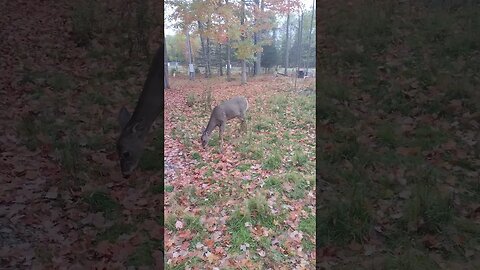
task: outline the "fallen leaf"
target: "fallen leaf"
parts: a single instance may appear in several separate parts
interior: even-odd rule
[[[45,196],[46,198],[53,199],[57,198],[58,194],[58,187],[52,186],[54,187],[50,187],[50,188],[47,192]]]
[[[213,241],[215,240],[210,239],[206,239],[203,241],[205,245],[211,249],[213,248],[215,242]]]
[[[364,255],[369,256],[373,254],[376,250],[375,246],[371,245],[364,245]]]
[[[403,199],[408,199],[410,197],[411,193],[411,191],[409,190],[405,190],[399,193],[399,197]]]
[[[183,227],[183,223],[180,221],[176,221],[175,225],[176,229],[182,229]]]

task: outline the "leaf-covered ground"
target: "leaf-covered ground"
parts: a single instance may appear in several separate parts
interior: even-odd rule
[[[315,183],[314,179],[315,161],[315,103],[312,79],[298,81],[298,89],[310,89],[299,94],[290,92],[293,87],[291,78],[275,78],[270,75],[252,79],[246,86],[241,86],[238,81],[226,82],[224,78],[203,79],[199,78],[192,82],[183,77],[171,78],[171,89],[165,91],[165,242],[166,264],[169,269],[313,269],[315,260]],[[239,133],[240,123],[234,120],[228,123],[224,140],[224,154],[218,152],[218,130],[214,131],[206,151],[200,146],[199,138],[210,117],[209,94],[212,107],[221,101],[237,95],[243,95],[250,101],[247,119],[248,130],[246,134]]]
[[[142,88],[148,68],[148,62],[137,54],[129,56],[124,46],[124,35],[115,35],[118,9],[111,10],[104,2],[90,1],[86,5],[74,6],[68,1],[37,1],[2,1],[0,8],[1,44],[2,60],[0,64],[1,73],[0,164],[0,269],[126,269],[131,266],[140,269],[161,269],[164,262],[163,174],[161,160],[163,133],[160,120],[153,127],[146,152],[135,175],[128,180],[120,176],[115,150],[115,141],[119,132],[116,113],[123,104],[132,110]],[[240,87],[237,81],[226,83],[221,79],[202,84],[202,79],[193,82],[172,79],[173,89],[166,93],[166,140],[167,204],[167,261],[181,270],[186,263],[202,269],[206,265],[222,267],[232,262],[250,269],[266,264],[313,269],[314,231],[314,105],[313,98],[282,93],[271,95],[282,86],[292,87],[290,83],[268,77]],[[203,112],[195,113],[185,105],[194,89],[205,89],[211,84],[215,102],[236,93],[245,93],[251,101],[251,130],[241,142],[233,132],[238,124],[229,125],[226,140],[227,147],[224,157],[215,152],[215,134],[209,152],[198,149],[197,138],[209,115]],[[94,3],[100,4],[94,12],[114,12],[100,21],[101,29],[89,36],[90,44],[78,46],[76,34],[90,23],[88,17]]]
[[[321,75],[317,79],[317,130],[319,183],[317,235],[320,265],[326,269],[480,269],[480,143],[479,79],[480,61],[480,8],[479,4],[456,1],[352,1],[347,5],[334,1],[321,1],[318,52]]]
[[[114,38],[108,40],[96,35],[92,45],[86,48],[77,46],[72,30],[72,15],[76,11],[68,1],[3,1],[0,5],[1,53],[0,70],[1,76],[0,164],[0,269],[125,269],[130,266],[161,268],[163,264],[163,196],[161,187],[162,173],[157,170],[140,173],[135,180],[126,181],[120,175],[116,159],[115,140],[118,135],[117,113],[120,106],[126,105],[131,109],[143,85],[148,67],[148,62],[134,57],[129,61],[123,61],[124,55],[110,44],[119,41]]]

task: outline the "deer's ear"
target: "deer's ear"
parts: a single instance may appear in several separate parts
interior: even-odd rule
[[[141,132],[145,131],[146,127],[142,121],[141,121],[137,123],[135,123],[135,124],[132,128],[133,133],[140,132]]]
[[[124,107],[122,107],[119,112],[118,116],[118,120],[121,128],[122,130],[126,125],[130,119],[131,116],[127,109]]]

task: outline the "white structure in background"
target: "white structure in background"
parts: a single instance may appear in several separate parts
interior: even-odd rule
[[[168,62],[168,66],[169,68],[172,67],[176,69],[178,69],[178,64],[180,63],[176,62]]]
[[[189,64],[189,77],[190,79],[194,79],[195,75],[195,71],[194,66],[193,64]]]

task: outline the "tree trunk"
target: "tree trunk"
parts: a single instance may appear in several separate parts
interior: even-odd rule
[[[193,60],[191,44],[190,37],[188,30],[186,32],[186,36],[187,48],[188,54],[189,66],[192,65],[193,65]],[[194,80],[194,73],[190,72],[190,66],[188,70],[189,78],[190,80]]]
[[[299,22],[298,26],[297,33],[298,40],[296,48],[297,48],[297,56],[295,76],[294,91],[296,91],[297,80],[298,76],[299,66],[301,62],[301,40],[302,22],[303,12],[301,16],[299,13]]]
[[[299,23],[297,35],[298,35],[297,54],[297,70],[301,65],[303,57],[302,39],[303,25],[303,11],[300,15],[299,13]]]
[[[314,5],[315,7],[315,1],[317,0],[314,0],[312,4],[312,10],[311,23],[309,31],[309,35],[307,51],[307,58],[306,73],[308,76],[308,70],[310,63],[310,51],[311,41],[313,25],[313,21],[315,10]]]
[[[211,70],[210,53],[210,40],[207,36],[206,43],[206,50],[207,54],[206,63],[206,77],[209,78],[211,77]],[[208,20],[206,24],[208,30],[210,27],[210,20]]]
[[[201,21],[198,21],[197,20],[200,34],[201,45],[202,49],[202,56],[203,60],[205,63],[205,74],[206,78],[208,76],[207,73],[207,53],[206,48],[205,39],[203,35],[203,23],[202,25]]]
[[[255,58],[254,65],[254,69],[253,73],[252,77],[253,76],[257,75],[257,70],[255,70],[256,66],[256,61],[258,53],[259,52],[255,52],[254,55],[254,60]],[[254,47],[256,47],[257,43],[257,32],[254,32],[253,35],[253,39]],[[256,21],[256,17],[254,20],[254,25]],[[257,2],[256,0],[255,2]]]
[[[230,81],[231,79],[231,57],[230,55],[231,53],[230,40],[228,40],[227,47],[227,81]]]
[[[273,28],[272,31],[272,45],[275,49],[276,47],[277,32],[277,28]],[[278,60],[278,56],[277,54],[273,63],[273,66],[276,67],[279,62]]]
[[[240,62],[242,62],[242,69],[241,84],[246,84],[247,75],[246,72],[247,72],[246,69],[247,69],[246,64],[246,60],[244,59]]]
[[[211,76],[210,57],[210,41],[208,37],[206,40],[206,76],[204,77],[208,78],[212,77]]]
[[[246,71],[247,73],[246,66],[246,60],[244,59],[241,60],[242,64],[242,68],[241,85],[246,84],[247,80],[247,76]],[[241,21],[241,25],[244,25],[245,21],[245,0],[242,0],[242,12]],[[243,33],[240,40],[245,40],[245,37]]]
[[[284,71],[285,75],[289,75],[287,74],[289,63],[289,31],[290,17],[290,13],[288,13],[287,16],[286,30],[286,34],[285,57],[285,67]]]
[[[255,55],[255,59],[253,76],[259,75],[260,74],[261,60],[261,52],[256,52]],[[260,44],[261,36],[261,31],[254,33],[254,43],[256,46],[259,42]],[[256,7],[260,9],[260,0],[255,0]],[[263,1],[261,6],[262,10],[263,12]],[[257,22],[257,18],[255,18],[255,23]]]
[[[221,55],[222,49],[222,44],[219,44],[218,49],[218,53],[219,69],[219,76],[223,76],[223,63]]]
[[[230,53],[231,55],[231,49],[230,40],[228,37],[226,46],[227,60],[227,72],[226,70],[227,76],[227,81],[230,81],[231,79],[231,58]],[[225,0],[225,2],[228,6],[228,0]],[[228,20],[227,23],[228,25]]]
[[[166,89],[170,89],[168,77],[168,60],[166,40],[164,36],[164,88]]]

